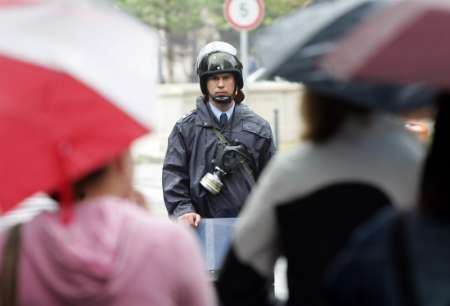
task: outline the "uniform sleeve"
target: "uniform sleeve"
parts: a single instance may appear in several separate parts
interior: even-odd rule
[[[167,150],[163,166],[162,179],[162,184],[165,204],[169,214],[177,217],[190,212],[196,212],[191,201],[189,188],[190,180],[188,170],[189,157],[183,137],[177,123],[169,136]]]
[[[268,126],[268,127],[270,134],[270,138],[267,139],[264,145],[263,153],[260,155],[260,159],[259,163],[261,166],[260,173],[262,172],[265,167],[266,167],[270,160],[274,155],[276,151],[276,149],[274,141],[272,132],[270,126]]]
[[[278,234],[275,217],[275,206],[276,200],[273,196],[272,182],[276,181],[270,165],[251,195],[238,221],[230,250],[226,257],[217,285],[219,299],[223,306],[258,305],[271,305],[269,298],[269,288],[272,283],[274,265],[280,254],[278,242]]]
[[[258,180],[264,169],[268,164],[271,159],[274,155],[276,151],[275,145],[271,128],[268,122],[264,121],[265,123],[263,128],[262,133],[264,141],[259,151],[257,163],[258,167],[255,173],[255,179]]]

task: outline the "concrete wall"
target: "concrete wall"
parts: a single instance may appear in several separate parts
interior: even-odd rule
[[[275,134],[275,110],[278,110],[278,125],[279,145],[280,149],[297,143],[301,126],[299,115],[299,104],[301,89],[300,85],[288,83],[274,82],[257,82],[249,85],[244,91],[246,95],[245,103],[251,107],[254,111],[269,121]],[[200,94],[199,84],[164,84],[159,86],[159,98],[157,104],[160,114],[154,133],[139,140],[134,146],[133,151],[137,158],[163,159],[165,153],[167,144],[167,139],[176,121],[186,113],[195,108],[195,98]]]

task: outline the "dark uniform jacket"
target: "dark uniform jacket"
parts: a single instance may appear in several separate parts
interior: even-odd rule
[[[246,105],[236,104],[233,114],[221,131],[228,141],[237,141],[245,146],[251,159],[249,166],[253,173],[253,177],[241,167],[234,172],[226,175],[221,179],[224,184],[221,192],[217,195],[213,195],[200,185],[200,181],[205,174],[213,171],[214,166],[212,162],[215,157],[219,142],[217,135],[213,131],[214,127],[220,129],[217,120],[202,97],[198,97],[196,109],[179,120],[175,125],[169,137],[167,151],[163,167],[163,173],[162,178],[165,204],[169,214],[177,217],[190,212],[196,212],[205,218],[236,217],[243,205],[254,183],[257,178],[275,151],[271,129],[268,122],[252,111]]]

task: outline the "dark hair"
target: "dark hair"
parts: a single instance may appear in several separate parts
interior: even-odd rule
[[[438,108],[435,123],[433,138],[431,144],[424,166],[420,188],[419,203],[419,210],[424,213],[442,219],[446,219],[447,222],[450,221],[450,182],[449,163],[450,153],[449,144],[445,143],[447,138],[446,131],[450,130],[449,128],[450,122],[450,94],[441,94],[437,100],[437,106]]]
[[[369,118],[370,112],[367,108],[360,106],[356,106],[345,100],[334,97],[327,96],[316,92],[306,87],[304,90],[302,102],[300,106],[305,129],[301,136],[302,140],[307,140],[317,144],[324,143],[333,138],[347,120],[351,117],[360,118],[362,123],[367,123]]]
[[[107,171],[107,167],[101,167],[89,173],[77,181],[72,185],[73,195],[75,201],[79,201],[84,199],[86,195],[85,191],[87,187],[99,181],[103,178]],[[59,202],[61,197],[59,192],[61,191],[57,190],[49,194],[50,197],[57,202]]]

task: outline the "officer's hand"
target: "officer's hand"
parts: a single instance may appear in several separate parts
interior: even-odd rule
[[[191,226],[196,227],[197,227],[200,222],[201,218],[199,214],[195,213],[187,213],[183,215],[177,218],[179,219],[176,219],[180,222],[185,223]]]

